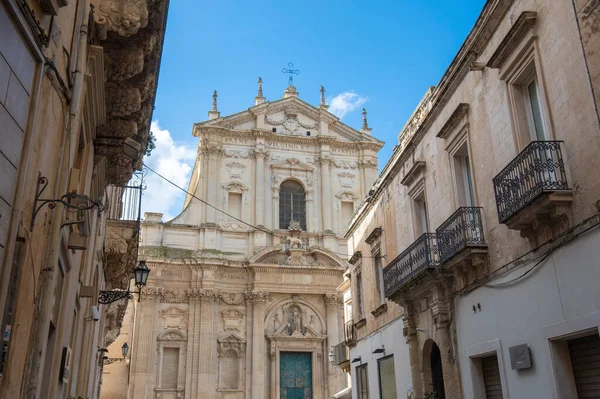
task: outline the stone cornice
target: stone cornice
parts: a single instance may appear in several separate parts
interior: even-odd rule
[[[353,265],[357,263],[358,261],[362,256],[362,252],[360,251],[356,251],[349,260],[348,262]]]
[[[376,203],[387,186],[394,178],[406,160],[410,157],[411,151],[420,141],[444,108],[470,69],[472,65],[482,53],[500,24],[514,0],[488,0],[469,34],[433,92],[431,109],[410,140],[406,141],[402,148],[396,147],[392,156],[377,180],[373,186],[373,194],[367,198],[359,208],[351,222],[345,236],[347,238],[351,236],[356,228]]]
[[[97,137],[94,143],[96,154],[107,158],[106,181],[113,184],[124,184],[130,180],[134,170],[141,167],[142,157],[146,150],[150,129],[160,67],[169,1],[149,3],[144,0],[92,0],[94,25],[94,31],[89,33],[95,44],[102,46],[104,51],[105,69],[102,78],[106,78],[105,91],[106,112],[107,116],[105,123],[97,127]],[[128,148],[127,156],[123,151]]]
[[[381,235],[383,231],[381,227],[377,227],[373,229],[373,230],[365,240],[366,243],[370,245],[374,243]]]
[[[523,11],[503,39],[496,50],[490,58],[487,64],[488,68],[500,68],[504,62],[513,50],[523,38],[530,29],[535,25],[538,13],[530,11]]]
[[[459,103],[459,104],[448,119],[444,126],[442,127],[437,135],[438,138],[446,139],[458,125],[463,117],[468,114],[469,104],[463,103]]]

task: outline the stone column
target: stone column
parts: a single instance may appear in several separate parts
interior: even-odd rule
[[[436,331],[436,341],[440,350],[444,382],[445,395],[447,399],[457,399],[462,398],[462,390],[458,371],[455,363],[456,363],[450,331],[451,325],[450,318],[452,302],[448,294],[451,289],[450,281],[443,281],[436,284],[434,291],[434,300],[431,306],[432,317],[435,323]]]
[[[275,230],[279,229],[279,185],[279,180],[275,178],[272,179],[273,184],[272,189],[272,221],[271,230]]]
[[[331,221],[331,216],[332,212],[331,205],[331,194],[330,175],[330,165],[331,157],[328,155],[323,155],[320,157],[321,169],[321,190],[322,204],[323,226],[323,231],[332,230]]]
[[[261,148],[257,148],[255,152],[256,160],[256,181],[255,188],[256,194],[255,199],[256,221],[257,226],[264,226],[265,222],[264,217],[264,212],[266,207],[265,200],[265,176],[264,167],[265,159],[267,156],[267,152]]]
[[[215,355],[216,353],[217,338],[214,330],[215,326],[214,314],[215,306],[217,306],[216,297],[211,291],[202,291],[200,294],[200,301],[197,305],[200,309],[200,313],[199,328],[197,332],[198,340],[198,352],[193,355],[202,357],[199,360],[197,378],[198,383],[197,390],[197,399],[214,398],[216,393],[215,390],[215,385],[213,377],[216,373],[218,362]]]
[[[132,399],[143,399],[154,395],[152,388],[156,385],[155,376],[155,365],[156,341],[154,321],[157,311],[157,307],[159,296],[159,292],[150,288],[146,288],[142,293],[143,297],[141,301],[137,306],[135,328],[131,361],[131,371]]]
[[[403,334],[409,347],[409,355],[411,374],[411,379],[414,395],[414,397],[419,399],[424,397],[421,371],[422,367],[420,359],[420,354],[418,338],[416,329],[415,318],[416,317],[414,308],[411,302],[405,301],[398,302],[404,309],[404,315],[402,319],[404,326]]]
[[[252,335],[252,399],[264,399],[266,394],[265,387],[265,373],[267,365],[265,354],[266,356],[264,321],[265,305],[267,300],[268,294],[261,292],[252,292],[248,294],[247,299],[253,303],[253,315],[254,319]]]
[[[206,148],[206,153],[208,157],[208,169],[205,173],[207,177],[207,189],[208,187],[206,198],[207,202],[215,206],[218,206],[218,182],[220,181],[219,174],[218,163],[221,147],[212,143],[211,145]],[[217,219],[216,210],[211,207],[207,207],[207,212],[206,223],[216,223]]]
[[[338,294],[324,294],[324,300],[326,308],[327,345],[325,349],[325,353],[328,361],[328,355],[332,347],[340,343],[340,327],[338,313],[339,315],[339,310],[343,305],[342,301]],[[327,379],[328,397],[338,392],[342,386],[342,381],[336,373],[336,366],[334,366],[327,361]]]

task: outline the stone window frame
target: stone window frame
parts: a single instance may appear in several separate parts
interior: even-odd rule
[[[353,216],[356,211],[359,204],[359,198],[355,194],[350,191],[343,191],[335,194],[336,202],[336,207],[339,211],[336,219],[334,222],[336,226],[334,226],[335,229],[340,230],[346,229],[352,219],[352,218],[345,223],[342,217],[342,207],[344,202],[351,202],[353,206]]]
[[[508,390],[507,378],[505,370],[505,365],[503,357],[503,353],[501,340],[497,339],[469,347],[466,351],[469,361],[469,367],[473,393],[474,397],[485,397],[485,386],[483,378],[483,372],[481,362],[482,358],[495,354],[498,360],[498,364],[503,395],[507,395],[509,391]]]
[[[376,227],[364,241],[371,247],[371,253],[372,275],[374,283],[374,288],[378,288],[372,290],[375,302],[378,306],[370,313],[376,318],[387,311],[387,300],[385,296],[383,274],[383,270],[384,266],[382,261],[386,255],[382,255],[381,246],[383,239],[384,230],[380,227]],[[377,267],[378,263],[377,260],[379,261],[379,265],[381,269]],[[380,269],[381,271],[381,277],[380,275]]]
[[[538,45],[536,28],[537,13],[529,11],[523,11],[505,36],[488,62],[487,67],[499,69],[499,79],[504,83],[514,142],[517,150],[521,151],[533,140],[531,136],[529,117],[523,92],[524,85],[535,78],[538,86],[539,99],[544,127],[547,140],[555,140],[555,135],[553,127],[551,110],[549,106],[542,62]]]
[[[476,207],[479,202],[477,194],[477,184],[474,172],[475,172],[471,147],[469,121],[469,104],[465,103],[459,103],[445,124],[440,130],[437,137],[445,140],[445,149],[448,154],[448,158],[452,179],[452,185],[456,210],[462,206],[469,206]],[[465,156],[459,152],[465,153],[469,160],[469,164],[473,194],[473,202],[470,206],[466,202],[461,201],[461,195],[466,198],[466,192],[460,192],[460,180],[464,185],[464,176],[458,176],[457,172],[455,159],[459,157],[464,160]]]
[[[237,335],[232,333],[222,338],[217,340],[217,350],[219,362],[218,371],[218,383],[217,392],[244,392],[245,379],[246,349],[246,341]],[[223,387],[222,360],[224,357],[224,353],[231,351],[236,353],[238,361],[238,379],[237,388],[229,388]]]
[[[155,392],[176,392],[178,395],[184,392],[186,376],[185,370],[187,354],[187,338],[186,334],[178,329],[167,329],[157,337],[158,344],[157,351],[157,360],[156,385]],[[179,360],[177,382],[177,388],[161,388],[162,380],[162,372],[163,352],[164,348],[179,348]]]
[[[223,209],[229,211],[229,193],[237,193],[241,194],[242,213],[245,206],[247,206],[249,190],[248,186],[240,182],[234,181],[229,183],[222,186],[223,190]],[[223,217],[222,223],[224,227],[231,227],[232,223],[236,224],[241,223],[224,214]]]
[[[351,264],[351,297],[357,299],[356,304],[352,309],[354,323],[357,327],[361,327],[365,322],[364,299],[364,285],[362,279],[362,251],[356,251],[348,262]],[[359,280],[359,276],[361,282],[360,287],[358,286]]]

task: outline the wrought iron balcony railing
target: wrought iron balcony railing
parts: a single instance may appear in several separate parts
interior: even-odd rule
[[[436,231],[438,245],[441,265],[453,257],[465,248],[475,246],[479,247],[486,246],[484,236],[482,219],[480,207],[461,207],[444,222]]]
[[[439,263],[440,260],[436,235],[432,233],[426,233],[421,236],[386,267],[384,269],[384,288],[386,297],[388,297],[414,279],[426,270],[435,268]]]
[[[344,332],[345,342],[349,344],[355,343],[356,339],[356,328],[354,324],[354,320],[353,319],[349,319],[345,324],[344,328]]]
[[[507,165],[493,180],[499,220],[502,224],[545,192],[569,189],[565,169],[565,163],[561,151],[562,141],[533,141]]]
[[[334,359],[333,364],[338,365],[339,365],[349,360],[349,352],[347,348],[348,348],[346,342],[341,342],[333,347]]]

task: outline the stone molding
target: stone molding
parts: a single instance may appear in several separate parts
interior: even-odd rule
[[[244,303],[266,303],[270,298],[270,293],[262,291],[240,292],[226,292],[204,289],[185,289],[183,290],[148,287],[142,290],[142,298],[150,300],[154,299],[158,299],[160,303],[188,303],[191,301],[198,301],[221,302],[228,305],[240,305]]]
[[[500,68],[513,50],[523,38],[530,29],[535,25],[537,17],[537,13],[532,11],[523,11],[520,15],[505,36],[489,60],[487,66],[491,68]]]

